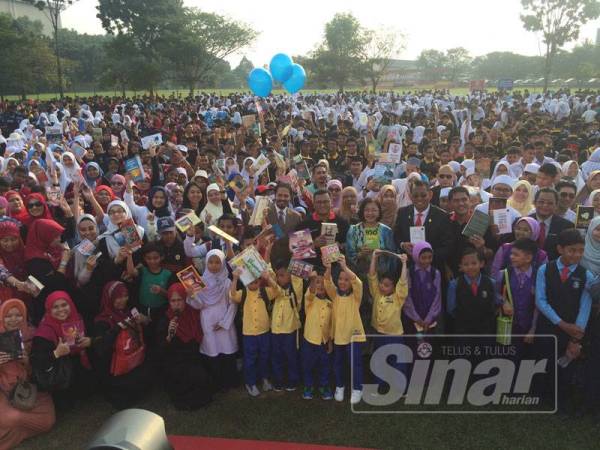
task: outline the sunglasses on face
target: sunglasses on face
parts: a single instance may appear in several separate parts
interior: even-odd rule
[[[41,207],[43,206],[41,202],[30,202],[32,203],[28,203],[28,209],[31,209],[37,207]]]
[[[439,173],[438,178],[445,179],[451,179],[452,177],[452,175],[446,174],[440,174]]]
[[[575,198],[576,196],[576,194],[574,193],[562,192],[558,195],[563,198]]]

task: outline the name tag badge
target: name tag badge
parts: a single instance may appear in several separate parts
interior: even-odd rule
[[[580,284],[579,280],[573,280],[572,286],[574,289],[578,289],[580,288]]]
[[[485,290],[481,292],[481,295],[483,299],[486,299],[488,296],[487,290],[486,292]]]

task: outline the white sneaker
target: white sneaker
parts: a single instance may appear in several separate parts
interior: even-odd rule
[[[350,403],[352,404],[356,404],[360,402],[362,398],[362,390],[357,390],[353,389],[351,395]]]
[[[269,380],[265,378],[263,381],[262,388],[264,392],[267,392],[273,390],[273,387]]]
[[[246,384],[245,387],[249,395],[253,397],[256,397],[260,395],[260,391],[258,389],[256,385],[250,385]]]
[[[344,400],[344,387],[336,387],[335,391],[334,398],[336,401],[341,402]]]

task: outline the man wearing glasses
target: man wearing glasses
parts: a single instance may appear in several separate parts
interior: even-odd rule
[[[562,180],[555,186],[559,196],[556,215],[570,221],[575,224],[576,220],[576,214],[573,210],[577,189],[576,185],[572,181],[566,180]]]
[[[431,203],[435,205],[435,206],[439,206],[440,193],[441,189],[446,188],[450,188],[454,187],[456,179],[455,173],[449,165],[443,165],[438,169],[437,176],[437,185],[431,188],[432,194],[433,192]]]

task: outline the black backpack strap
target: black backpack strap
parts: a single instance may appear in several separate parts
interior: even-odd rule
[[[260,294],[262,298],[265,303],[266,309],[269,316],[272,310],[272,303],[270,300],[265,286],[261,286],[259,289]]]

